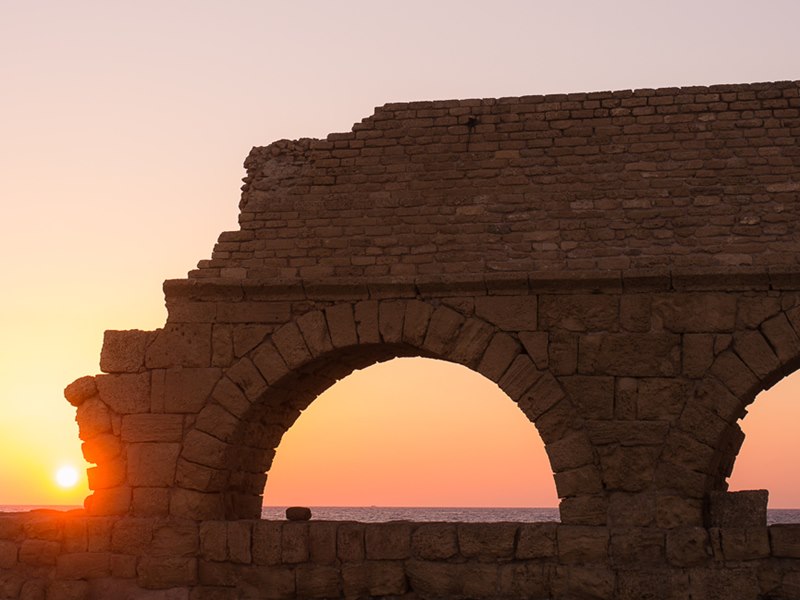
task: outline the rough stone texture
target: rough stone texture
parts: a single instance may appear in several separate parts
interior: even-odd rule
[[[64,391],[76,414],[93,493],[75,522],[56,517],[0,517],[0,599],[122,597],[179,600],[318,597],[471,598],[800,598],[797,528],[764,525],[765,497],[756,493],[726,494],[726,481],[744,437],[737,423],[758,393],[800,366],[800,152],[800,95],[797,82],[775,83],[385,105],[348,133],[254,148],[247,160],[238,231],[222,233],[212,254],[184,279],[164,283],[169,319],[157,332],[107,332],[101,357],[102,376],[80,378]],[[399,356],[430,356],[461,364],[496,382],[527,416],[543,438],[559,495],[562,524],[379,524],[258,521],[265,481],[280,439],[317,395],[354,370]]]

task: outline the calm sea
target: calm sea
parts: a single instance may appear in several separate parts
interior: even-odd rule
[[[317,520],[332,520],[370,522],[384,522],[396,520],[405,520],[423,522],[536,522],[559,521],[558,508],[476,508],[368,507],[311,507],[313,518]],[[800,509],[769,509],[767,517],[768,524],[787,523],[800,523]],[[81,508],[77,506],[32,505],[0,505],[0,512],[22,512],[37,509],[66,510]],[[262,511],[262,519],[284,520],[286,507],[265,507]]]

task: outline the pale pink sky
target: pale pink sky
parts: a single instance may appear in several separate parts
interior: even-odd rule
[[[0,308],[3,341],[0,352],[0,503],[80,502],[86,487],[66,492],[54,489],[50,474],[64,462],[83,468],[73,410],[62,398],[62,387],[80,375],[96,373],[103,329],[158,328],[165,319],[161,281],[182,276],[210,253],[218,232],[235,228],[243,159],[251,147],[282,138],[315,137],[347,129],[385,102],[424,99],[483,97],[664,86],[800,79],[796,42],[800,5],[797,1],[545,2],[406,1],[402,5],[376,2],[146,1],[135,2],[3,0],[0,4],[0,214],[0,254],[5,260]],[[766,423],[766,441],[746,441],[742,457],[757,445],[759,461],[741,481],[773,489],[773,506],[800,505],[800,492],[790,479],[765,468],[800,452],[793,437],[770,459],[765,447],[800,416],[790,403],[776,400],[752,412]],[[554,492],[539,446],[529,464],[535,486],[510,479],[494,483],[491,499],[461,480],[444,487],[453,494],[436,496],[443,504],[544,503],[537,494]],[[488,465],[510,459],[511,447],[484,444]],[[316,468],[292,463],[304,454],[280,451],[300,480]],[[487,395],[476,422],[500,416]],[[271,482],[276,494],[292,492],[278,487],[283,467],[277,461]],[[515,430],[513,410],[500,430]],[[787,412],[770,416],[765,410],[784,405]],[[489,466],[470,476],[485,481]],[[407,486],[430,489],[426,482],[402,482]]]

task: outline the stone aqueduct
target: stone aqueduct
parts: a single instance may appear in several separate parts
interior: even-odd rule
[[[158,331],[108,331],[101,355],[101,376],[79,378],[65,393],[75,407],[92,489],[84,514],[33,513],[0,517],[0,598],[64,600],[90,598],[209,599],[260,598],[476,598],[577,599],[800,598],[800,526],[765,524],[763,493],[726,494],[726,482],[743,439],[738,423],[757,394],[800,366],[800,82],[772,83],[384,105],[348,133],[254,148],[247,159],[239,231],[222,233],[212,255],[185,279],[165,282],[168,321]],[[545,443],[560,500],[561,523],[528,524],[273,522],[258,519],[267,474],[280,437],[319,393],[354,370],[398,356],[424,356],[457,362],[496,382],[536,426]]]

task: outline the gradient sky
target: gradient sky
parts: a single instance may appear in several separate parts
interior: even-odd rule
[[[283,138],[316,137],[347,129],[389,101],[478,97],[799,79],[796,24],[800,21],[800,2],[787,1],[633,1],[511,2],[425,1],[389,2],[143,1],[139,2],[0,0],[0,255],[5,259],[0,307],[0,503],[80,503],[87,488],[58,491],[51,474],[66,462],[83,468],[73,410],[62,398],[63,386],[81,375],[97,373],[103,329],[155,329],[164,323],[162,280],[180,277],[209,255],[219,231],[235,229],[242,165],[249,148]],[[267,498],[277,504],[296,496],[311,505],[328,503],[482,505],[554,504],[556,496],[538,436],[508,399],[506,407],[467,372],[433,376],[418,362],[413,378],[401,363],[368,369],[315,403],[286,437],[271,474]],[[800,457],[796,435],[772,451],[769,447],[800,415],[778,387],[773,400],[757,403],[744,425],[755,428],[743,451],[733,487],[770,487],[773,506],[800,506],[800,490],[785,473]],[[449,465],[430,460],[441,444],[407,453],[419,462],[397,466],[377,491],[363,486],[378,476],[377,465],[430,435],[418,427],[431,410],[445,410],[439,426],[454,432],[446,447]],[[418,376],[418,391],[392,398],[375,393],[373,377],[409,382]],[[368,434],[366,430],[403,409],[404,436]],[[317,412],[371,414],[348,422],[348,443],[326,436],[343,431]],[[341,468],[340,488],[352,492],[346,497],[330,486],[307,485]],[[512,462],[531,477],[524,480],[499,467]],[[430,387],[445,379],[455,387],[448,391]],[[443,409],[459,398],[465,411]],[[313,459],[322,455],[331,462],[323,469]]]

